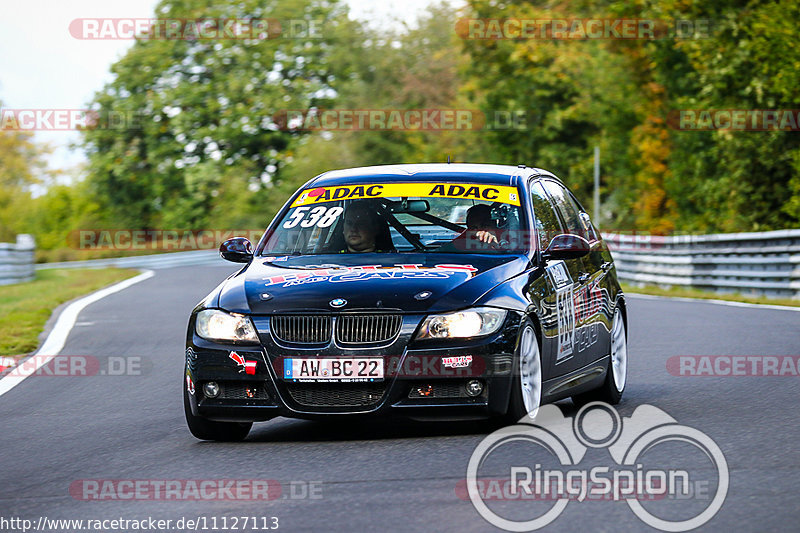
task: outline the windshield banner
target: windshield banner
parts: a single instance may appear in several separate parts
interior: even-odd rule
[[[290,207],[309,205],[327,201],[391,197],[420,197],[443,198],[460,198],[481,201],[499,202],[519,206],[520,202],[516,187],[488,184],[471,184],[429,183],[393,183],[358,185],[347,185],[332,187],[322,187],[303,190]]]

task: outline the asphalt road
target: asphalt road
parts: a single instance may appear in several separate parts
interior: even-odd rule
[[[190,309],[232,269],[222,266],[160,269],[154,277],[88,306],[81,314],[61,354],[141,358],[141,375],[76,377],[32,376],[0,399],[0,531],[16,530],[1,519],[144,519],[207,518],[206,527],[211,530],[213,516],[222,531],[221,517],[277,517],[282,531],[432,531],[483,531],[493,529],[456,491],[475,445],[496,427],[479,422],[433,423],[386,421],[340,424],[279,419],[256,425],[245,443],[228,444],[199,442],[185,428],[180,392],[186,322]],[[638,405],[651,404],[710,436],[725,454],[730,471],[730,488],[722,509],[701,529],[717,531],[796,530],[800,513],[797,491],[800,477],[800,427],[797,410],[800,388],[799,377],[688,377],[669,374],[665,361],[675,355],[800,355],[800,312],[630,297],[629,382],[619,413],[628,417]],[[134,480],[269,479],[282,483],[284,497],[271,501],[86,501],[69,491],[72,484],[84,480]],[[622,502],[574,502],[546,529],[551,530],[652,531]],[[560,403],[567,415],[576,413],[570,401]]]

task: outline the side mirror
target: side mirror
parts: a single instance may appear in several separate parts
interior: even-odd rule
[[[589,242],[584,238],[580,236],[571,234],[560,234],[553,238],[542,256],[544,260],[564,260],[580,258],[588,254],[591,248]]]
[[[253,257],[253,250],[251,242],[247,238],[241,237],[237,237],[227,240],[222,243],[219,248],[220,256],[224,259],[232,262],[241,263],[247,263],[251,261]]]

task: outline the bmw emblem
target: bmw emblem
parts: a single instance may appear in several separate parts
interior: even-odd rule
[[[340,308],[346,305],[347,301],[341,298],[337,298],[330,301],[330,306],[334,308]]]

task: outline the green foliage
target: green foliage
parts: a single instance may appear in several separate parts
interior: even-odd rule
[[[46,147],[37,146],[32,139],[32,134],[26,132],[8,131],[0,130],[0,242],[14,242],[16,234],[27,232],[22,223],[31,198],[31,187],[42,184],[49,176],[45,169],[44,156],[47,152]]]
[[[629,0],[612,2],[568,1],[542,8],[539,2],[504,3],[493,0],[470,0],[470,15],[488,18],[570,19],[583,17],[685,21],[710,20],[712,31],[690,36],[671,34],[657,40],[465,40],[464,47],[470,58],[467,71],[473,98],[489,109],[504,104],[537,111],[541,121],[525,133],[498,133],[491,138],[499,153],[553,170],[585,199],[590,198],[591,146],[600,145],[602,153],[603,227],[666,233],[673,230],[702,232],[763,230],[797,226],[800,221],[800,179],[798,173],[800,133],[776,131],[681,131],[669,126],[669,113],[684,109],[795,109],[800,75],[800,48],[794,45],[793,26],[800,13],[799,4],[780,2],[698,2],[675,0],[643,3]]]
[[[349,22],[336,2],[311,0],[273,1],[250,0],[227,4],[197,0],[163,0],[156,9],[158,15],[170,19],[219,19],[268,18],[282,21],[299,20],[317,21],[319,38],[183,40],[141,39],[111,68],[116,78],[96,96],[94,104],[103,125],[105,117],[124,116],[123,127],[102,127],[86,130],[84,139],[90,162],[89,182],[95,194],[108,208],[112,219],[126,228],[148,228],[176,222],[189,227],[204,227],[209,224],[208,209],[221,190],[223,177],[246,175],[249,183],[259,188],[269,181],[277,179],[293,135],[277,126],[275,116],[281,111],[327,104],[341,79],[348,79],[349,48],[357,41],[357,28]]]

